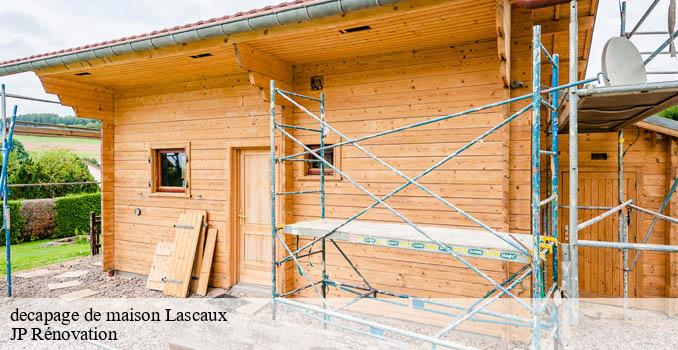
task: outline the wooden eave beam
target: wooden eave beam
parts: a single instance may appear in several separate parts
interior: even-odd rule
[[[38,76],[46,92],[57,95],[62,105],[72,107],[78,117],[102,120],[112,119],[114,110],[114,94],[112,89],[99,86],[71,81],[51,76]]]
[[[269,54],[243,43],[233,45],[238,66],[243,69],[248,71],[250,84],[258,88],[262,91],[264,99],[268,101],[270,97],[270,80],[276,80],[276,86],[284,90],[291,90],[293,85],[293,71],[292,66]],[[288,105],[288,103],[282,99],[276,99],[277,104]]]
[[[509,0],[497,0],[496,11],[497,46],[500,63],[500,75],[505,87],[510,86],[511,58],[511,4]]]

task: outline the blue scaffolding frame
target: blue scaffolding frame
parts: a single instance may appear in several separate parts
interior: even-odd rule
[[[331,324],[343,328],[347,326],[334,323],[333,318],[367,326],[369,331],[353,330],[382,338],[387,332],[400,334],[429,343],[434,347],[465,348],[459,344],[445,340],[444,336],[467,320],[531,328],[533,346],[539,349],[543,330],[557,338],[558,328],[556,309],[550,301],[559,287],[557,246],[558,206],[558,112],[560,91],[598,80],[599,77],[558,85],[559,57],[550,53],[541,43],[541,26],[533,27],[533,62],[532,93],[459,112],[351,139],[325,121],[325,94],[318,98],[276,88],[275,81],[270,81],[270,155],[272,280],[273,318],[277,304],[286,305],[316,315],[326,325]],[[492,284],[493,288],[469,307],[439,302],[374,288],[342,249],[332,235],[377,205],[381,205],[421,235],[425,242],[437,246],[439,252],[451,256]],[[417,181],[520,116],[531,109],[531,222],[531,247],[526,247],[510,234],[512,240],[501,236],[492,228],[421,184]],[[529,262],[503,282],[497,282],[444,243],[435,238],[385,202],[410,185],[416,186],[452,210],[462,215],[505,243],[530,256]],[[467,115],[480,111],[511,104],[520,101],[529,101],[530,103],[414,177],[410,177],[361,146],[359,142]],[[325,171],[327,167],[373,199],[373,203],[305,244],[292,249],[284,239],[284,225],[278,222],[276,204],[279,196],[320,194],[320,219],[325,218]],[[453,317],[452,321],[433,336],[415,333],[359,318],[339,311],[364,298],[408,307]],[[345,145],[355,147],[372,159],[403,178],[407,182],[381,197],[377,196],[343,171],[325,159],[325,151]],[[318,162],[321,169],[318,190],[287,192],[279,192],[276,182],[276,167],[288,161]],[[364,284],[360,285],[335,281],[327,275],[325,252],[328,243],[333,245]],[[297,108],[319,124],[319,129],[284,124],[276,121],[276,100],[279,96],[286,103]],[[277,292],[277,269],[291,260],[308,284],[284,293]],[[531,313],[530,319],[508,314],[486,310],[489,305],[503,296],[510,297]],[[313,281],[300,262],[300,258],[321,253],[322,271],[320,281]],[[355,298],[333,310],[327,302],[327,291],[330,286],[354,294]],[[541,200],[541,156],[550,157],[550,176],[549,197]],[[322,308],[284,298],[311,288],[322,302]],[[531,306],[512,293],[512,289],[529,276],[532,282]],[[541,150],[541,108],[547,109],[550,126],[550,149]],[[310,131],[319,134],[319,148],[312,149],[292,134],[292,130]],[[277,133],[302,148],[302,152],[286,155],[276,145]],[[546,57],[551,67],[552,78],[549,87],[543,88],[541,82],[542,55]],[[552,256],[551,283],[547,289],[545,274],[547,254]],[[296,99],[319,104],[319,116],[312,112]],[[329,146],[324,143],[328,131],[336,134],[342,140]],[[283,247],[285,256],[279,260],[277,248]],[[443,307],[448,311],[427,307],[432,305]],[[548,224],[542,228],[542,216]],[[320,250],[313,250],[320,242]]]
[[[18,106],[14,105],[10,123],[7,125],[6,96],[5,84],[0,85],[0,92],[2,120],[2,146],[1,150],[3,155],[2,162],[2,167],[0,173],[0,196],[2,196],[3,206],[3,216],[2,229],[5,235],[6,272],[7,294],[8,298],[12,296],[12,281],[11,258],[11,234],[10,209],[8,205],[9,188],[7,183],[8,171],[8,161],[10,153],[13,147],[13,137],[14,129],[18,108]]]
[[[3,154],[2,167],[0,171],[0,196],[2,196],[3,206],[3,218],[2,229],[5,235],[6,274],[7,296],[11,298],[13,294],[12,281],[11,242],[11,231],[10,208],[8,205],[8,198],[11,192],[10,187],[41,186],[68,185],[72,183],[32,184],[8,184],[8,159],[14,145],[13,140],[14,131],[16,126],[25,126],[28,124],[33,127],[53,127],[56,125],[31,123],[26,123],[16,122],[18,110],[18,106],[14,105],[12,114],[9,121],[7,119],[7,99],[13,99],[61,105],[59,101],[50,100],[7,93],[5,84],[0,84],[0,110],[2,130],[1,132],[2,142],[2,146],[0,150]]]

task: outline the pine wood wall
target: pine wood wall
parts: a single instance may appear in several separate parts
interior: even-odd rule
[[[115,102],[115,141],[113,145],[115,160],[115,269],[147,274],[156,244],[160,240],[172,241],[175,233],[172,226],[181,212],[187,209],[207,209],[210,225],[219,229],[210,285],[228,288],[231,276],[230,211],[232,190],[230,186],[231,147],[268,146],[268,106],[257,89],[250,86],[247,74],[228,77],[117,92]],[[176,198],[149,195],[148,189],[150,176],[148,162],[149,144],[160,142],[190,142],[191,198]],[[142,215],[134,216],[134,208],[141,208]]]
[[[295,70],[295,91],[306,94],[318,94],[310,90],[310,77],[323,76],[325,83],[327,121],[351,138],[409,124],[503,99],[505,91],[499,72],[496,39],[482,42],[413,52],[404,52],[298,66]],[[507,158],[508,131],[504,128],[424,178],[420,182],[497,230],[507,230],[508,224],[505,180],[508,176]],[[481,296],[490,284],[452,258],[439,254],[428,254],[347,244],[341,244],[360,270],[376,288],[425,296]],[[367,149],[412,177],[494,125],[504,118],[504,109],[497,109],[463,117],[364,142]],[[387,202],[416,223],[479,228],[475,224],[449,209],[413,185]],[[341,169],[379,196],[384,195],[406,181],[353,147],[345,146],[341,149]],[[371,204],[370,198],[345,181],[327,181],[327,218],[346,218]],[[294,197],[292,221],[318,218],[320,210],[318,196]],[[334,279],[360,283],[360,279],[348,266],[334,249],[330,248],[328,275]],[[506,275],[504,263],[488,260],[470,259],[498,281]],[[385,208],[377,206],[361,218],[369,220],[402,222]],[[318,180],[303,180],[303,164],[297,164],[293,174],[301,180],[295,182],[293,190],[310,190],[318,187]],[[314,279],[319,276],[319,259],[302,259],[306,269],[313,271]],[[294,116],[294,122],[309,127],[318,127],[311,119],[298,112]],[[306,280],[290,273],[290,287],[300,287]],[[317,137],[309,133],[298,133],[308,144],[317,143]],[[337,136],[331,134],[329,142],[339,142]]]

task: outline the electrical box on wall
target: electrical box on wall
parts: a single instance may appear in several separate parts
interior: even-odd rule
[[[321,76],[313,76],[310,81],[311,89],[315,91],[322,90],[323,90],[324,86],[324,78]]]

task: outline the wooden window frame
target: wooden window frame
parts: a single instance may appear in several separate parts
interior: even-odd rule
[[[302,173],[301,180],[312,180],[319,181],[320,177],[320,173],[318,170],[317,174],[311,173],[309,172],[311,163],[307,162],[303,162]],[[333,166],[341,170],[341,146],[335,147],[329,150],[333,151]],[[341,181],[341,176],[337,172],[332,169],[325,169],[333,172],[330,174],[325,173],[325,181]],[[319,145],[314,145],[312,144],[307,146],[312,149],[315,147],[319,147]],[[327,146],[332,145],[332,143],[328,143]],[[307,157],[311,155],[306,155]]]
[[[149,196],[178,197],[191,197],[191,180],[190,173],[191,165],[190,142],[182,142],[180,143],[162,143],[149,145],[149,154],[148,159],[150,180],[149,178]],[[182,151],[185,153],[186,161],[185,178],[186,186],[182,187],[159,186],[160,176],[160,171],[159,160],[160,154],[175,151]]]

